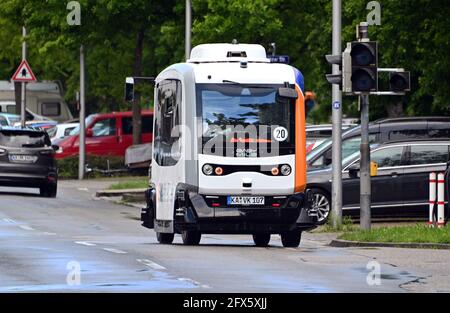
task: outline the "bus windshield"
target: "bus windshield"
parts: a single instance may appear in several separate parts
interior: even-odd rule
[[[237,157],[256,157],[286,155],[295,153],[295,100],[280,99],[277,95],[277,89],[283,85],[256,85],[258,86],[235,84],[198,84],[197,89],[197,105],[202,114],[202,153],[222,156]]]

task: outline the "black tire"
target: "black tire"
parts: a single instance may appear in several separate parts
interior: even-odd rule
[[[317,225],[322,225],[326,224],[330,215],[331,211],[331,198],[329,194],[329,193],[324,190],[317,188],[311,188],[312,194],[313,192],[313,196],[314,202],[313,200],[312,208],[318,210],[318,218]]]
[[[172,243],[174,239],[174,234],[172,233],[160,233],[158,232],[156,233],[157,237],[157,241],[161,244],[172,244]]]
[[[283,247],[289,248],[287,247],[294,248],[295,248],[299,246],[300,244],[302,231],[290,231],[289,232],[285,232],[280,234]]]
[[[271,238],[271,234],[269,233],[257,233],[253,234],[253,240],[256,246],[259,247],[267,247],[269,244]]]
[[[199,244],[201,240],[201,233],[197,231],[190,231],[184,230],[181,232],[182,240],[184,245],[199,245]]]
[[[57,184],[50,184],[52,185],[48,185],[41,187],[40,188],[40,196],[50,198],[56,198],[57,194]]]

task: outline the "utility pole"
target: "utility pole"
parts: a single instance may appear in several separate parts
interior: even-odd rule
[[[360,153],[361,157],[360,162],[360,228],[363,230],[371,230],[371,181],[370,164],[371,160],[370,155],[369,130],[369,96],[370,92],[362,92],[359,96],[359,100],[361,115],[361,136]],[[368,28],[370,26],[364,21],[357,26],[357,38],[359,42],[369,42]]]
[[[26,82],[22,82],[21,85],[21,107],[20,111],[21,121],[21,126],[23,129],[26,125]],[[27,35],[27,32],[25,27],[23,27],[22,32],[23,39],[22,46],[22,60],[26,60],[27,56],[27,45],[25,40]]]
[[[79,180],[83,180],[85,173],[85,114],[86,116],[85,107],[85,54],[84,47],[85,46],[81,45],[80,50],[80,107],[79,118],[80,122],[79,141]]]
[[[342,93],[338,84],[333,84],[332,87],[332,143],[332,215],[331,215],[333,227],[336,228],[342,224],[342,150],[341,146],[342,142]],[[341,0],[333,0],[333,14],[332,46],[332,55],[338,55],[342,54],[341,34],[342,32],[342,4]],[[333,75],[337,75],[340,74],[340,68],[338,64],[332,64]]]
[[[192,15],[191,0],[186,0],[186,13],[185,23],[186,21],[185,30],[185,57],[187,61],[190,58],[191,46],[191,35],[192,19]]]

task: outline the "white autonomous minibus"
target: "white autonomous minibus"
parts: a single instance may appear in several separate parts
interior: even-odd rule
[[[204,44],[194,48],[188,62],[173,65],[161,72],[155,80],[154,133],[150,186],[147,192],[147,207],[142,210],[141,218],[144,227],[155,229],[159,243],[172,244],[175,234],[181,234],[183,243],[189,245],[199,244],[202,234],[251,234],[257,246],[268,246],[272,234],[279,234],[284,247],[298,247],[302,231],[315,228],[318,213],[307,204],[306,188],[306,156],[304,82],[302,74],[290,65],[271,63],[263,46],[251,44]]]

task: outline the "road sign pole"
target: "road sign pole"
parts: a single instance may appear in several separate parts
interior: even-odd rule
[[[332,216],[331,214],[333,227],[336,228],[342,224],[342,150],[341,146],[342,142],[342,93],[339,85],[333,84],[332,89],[332,101],[333,105],[332,114],[332,123],[333,127],[332,132]],[[342,5],[341,0],[333,0],[333,13],[332,54],[334,55],[338,55],[342,53],[341,37],[342,29]],[[339,74],[339,65],[333,65],[333,75]]]
[[[21,108],[20,112],[21,116],[21,126],[23,129],[26,125],[26,82],[22,82],[21,85]],[[22,32],[23,30],[22,55],[22,60],[26,60],[27,56],[27,45],[25,39],[27,35],[27,32],[25,27],[23,27]]]
[[[185,31],[185,54],[186,60],[190,58],[191,46],[191,37],[192,17],[192,13],[191,0],[186,0],[186,10],[185,15],[186,13],[186,19],[185,24],[186,22]]]
[[[85,54],[84,47],[85,46],[81,45],[80,50],[80,109],[79,118],[80,122],[79,143],[79,180],[83,180],[85,173]]]
[[[360,226],[362,230],[371,230],[371,187],[370,164],[370,154],[369,131],[369,95],[360,95],[361,121],[361,139],[360,152],[361,156],[360,167]]]

